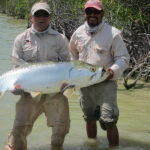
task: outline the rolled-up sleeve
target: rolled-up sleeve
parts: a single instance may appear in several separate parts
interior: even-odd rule
[[[67,39],[64,35],[61,35],[61,36],[58,41],[58,43],[57,43],[59,47],[57,48],[59,49],[58,53],[59,57],[58,55],[60,61],[69,61],[70,59],[69,48],[68,44],[69,46],[69,43]]]
[[[128,67],[129,63],[129,59],[130,59],[128,51],[123,40],[121,35],[119,34],[117,34],[114,38],[111,49],[111,52],[113,56],[114,60],[114,64],[110,67],[114,72],[114,77],[115,79],[122,75],[123,71]]]
[[[24,61],[23,58],[22,43],[22,38],[19,34],[14,41],[12,53],[12,62],[14,67],[19,67],[21,63],[20,62],[24,63],[22,62]]]
[[[23,54],[22,50],[22,46],[20,38],[20,36],[17,36],[14,42],[12,53],[12,56],[17,58],[21,58]]]
[[[77,45],[76,34],[74,33],[71,38],[70,41],[69,46],[69,50],[71,55],[71,59],[76,60],[80,59],[79,58],[79,54],[77,50]]]

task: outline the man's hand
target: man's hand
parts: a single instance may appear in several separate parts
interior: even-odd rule
[[[15,95],[22,95],[29,96],[31,94],[26,92],[22,89],[16,89],[10,92],[13,93]]]
[[[24,90],[20,89],[16,89],[10,92],[13,93],[15,95],[22,95],[24,92]]]
[[[106,73],[108,74],[108,78],[107,76],[106,81],[112,79],[114,75],[114,73],[112,69],[108,68],[106,71]]]

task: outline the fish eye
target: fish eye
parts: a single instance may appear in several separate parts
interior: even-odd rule
[[[89,69],[93,72],[97,71],[96,70],[96,68],[93,68],[93,67]]]

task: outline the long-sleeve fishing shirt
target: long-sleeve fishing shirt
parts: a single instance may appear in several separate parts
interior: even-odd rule
[[[98,30],[95,34],[90,34],[86,29],[85,23],[77,29],[73,34],[70,41],[69,48],[70,46],[70,51],[72,55],[73,59],[78,59],[82,61],[98,66],[106,68],[104,69],[111,68],[114,72],[114,76],[113,78],[114,80],[118,78],[128,66],[129,60],[129,55],[124,42],[121,36],[121,32],[117,29],[107,24],[103,21],[100,26]]]
[[[65,36],[55,31],[50,27],[45,31],[40,33],[35,31],[32,25],[32,27],[26,30],[22,33],[17,36],[14,42],[13,50],[12,54],[13,58],[19,59],[24,61],[27,62],[36,62],[53,61],[57,62],[58,61],[66,61],[70,60],[70,58],[68,48],[68,42]]]

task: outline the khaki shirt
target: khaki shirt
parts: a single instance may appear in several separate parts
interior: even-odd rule
[[[38,34],[33,32],[31,27],[16,37],[13,48],[12,56],[18,59],[23,60],[26,62],[35,62],[52,61],[56,61],[54,62],[61,61],[68,61],[69,59],[68,42],[65,36],[64,36],[56,31],[55,31],[49,27],[47,32],[42,34]]]
[[[86,31],[85,24],[79,27],[73,34],[70,41],[69,48],[70,46],[70,51],[72,55],[73,59],[78,59],[82,61],[98,66],[106,68],[104,69],[110,68],[114,71],[114,75],[113,79],[117,79],[123,72],[128,66],[129,60],[129,55],[124,42],[121,36],[121,32],[117,29],[109,25],[104,22],[102,22],[100,27],[98,31],[93,35],[92,35]]]

